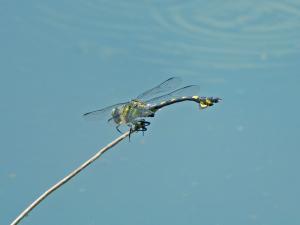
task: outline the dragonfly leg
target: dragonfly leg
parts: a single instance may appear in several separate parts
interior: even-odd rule
[[[144,119],[139,120],[135,121],[134,125],[134,129],[137,131],[142,131],[143,133],[144,136],[144,132],[148,130],[147,129],[146,127],[150,125],[150,122],[149,122]]]
[[[128,135],[129,141],[130,142],[131,135],[134,131],[134,129],[133,129],[131,124],[128,124],[129,128],[130,126],[129,133],[129,137]]]
[[[120,125],[118,125],[117,124],[116,129],[119,133],[123,134],[123,132],[119,129]]]
[[[129,140],[130,142],[131,134],[135,132],[142,131],[144,136],[144,132],[148,130],[147,129],[146,127],[150,125],[150,122],[146,121],[144,120],[146,119],[142,119],[140,120],[136,120],[132,122],[127,124],[127,125],[130,129],[129,130]]]

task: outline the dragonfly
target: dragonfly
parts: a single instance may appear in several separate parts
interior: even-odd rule
[[[151,123],[144,118],[154,117],[156,112],[163,108],[173,104],[185,101],[189,101],[196,102],[201,110],[212,106],[216,103],[220,102],[221,98],[217,97],[203,97],[195,95],[201,88],[197,85],[190,85],[178,88],[182,81],[180,77],[172,77],[139,95],[135,98],[129,101],[116,104],[100,109],[83,114],[84,118],[91,120],[96,120],[107,119],[108,122],[113,122],[118,132],[122,133],[119,127],[126,124],[130,129],[130,133],[134,131],[147,131],[147,127]]]

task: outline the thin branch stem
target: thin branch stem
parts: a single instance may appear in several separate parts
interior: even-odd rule
[[[123,134],[116,139],[100,150],[93,156],[65,177],[47,190],[23,211],[11,224],[12,225],[17,225],[24,217],[28,215],[30,211],[31,211],[53,192],[59,188],[67,182],[84,169],[88,166],[98,158],[105,152],[117,144],[128,136],[130,135],[130,131],[127,131],[127,132]]]

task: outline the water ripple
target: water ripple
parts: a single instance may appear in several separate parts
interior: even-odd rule
[[[262,66],[273,65],[272,61],[278,66],[281,57],[299,55],[299,47],[300,7],[297,1],[274,2],[266,1],[253,1],[249,2],[243,1],[227,1],[225,2],[208,2],[204,5],[200,5],[199,2],[193,2],[163,7],[153,7],[152,16],[156,20],[160,27],[177,36],[177,40],[169,40],[167,44],[163,44],[166,49],[158,48],[162,51],[167,50],[171,46],[184,53],[188,52],[192,55],[200,55],[201,53],[210,54],[211,60],[210,64],[214,64],[213,59],[216,59],[217,66],[224,67],[233,67],[237,66],[241,67]],[[192,61],[196,61],[199,65],[200,60],[195,60],[194,57],[189,57]],[[222,54],[221,59],[216,54]],[[238,55],[238,59],[232,55]]]
[[[278,2],[274,1],[209,1],[205,2],[193,1],[186,2],[169,0],[165,1],[148,1],[144,2],[133,1],[79,0],[70,4],[65,2],[60,5],[48,3],[40,3],[35,6],[36,12],[30,22],[40,26],[50,26],[55,30],[73,35],[76,46],[80,49],[84,48],[84,54],[88,54],[90,50],[95,52],[95,47],[115,55],[120,51],[123,58],[125,53],[130,54],[134,48],[136,54],[129,55],[134,59],[155,64],[159,64],[183,70],[195,70],[202,67],[209,67],[230,69],[239,68],[257,68],[287,66],[295,61],[300,52],[300,34],[299,30],[300,24],[300,1],[292,0]]]

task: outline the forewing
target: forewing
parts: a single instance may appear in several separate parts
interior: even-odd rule
[[[125,104],[129,103],[127,102],[123,103],[120,103],[113,105],[97,110],[85,113],[86,114],[83,114],[84,119],[91,120],[100,120],[107,119],[111,118],[111,114],[113,109]]]
[[[178,89],[167,94],[153,98],[147,101],[146,102],[146,103],[151,104],[155,104],[159,103],[163,101],[166,101],[173,98],[178,98],[186,96],[193,96],[195,95],[200,91],[200,87],[197,85],[190,85]]]
[[[137,99],[139,99],[143,101],[145,101],[156,96],[170,91],[173,90],[179,86],[181,82],[181,78],[177,77],[172,77],[151,89],[147,91],[146,91],[138,96],[137,95]]]

